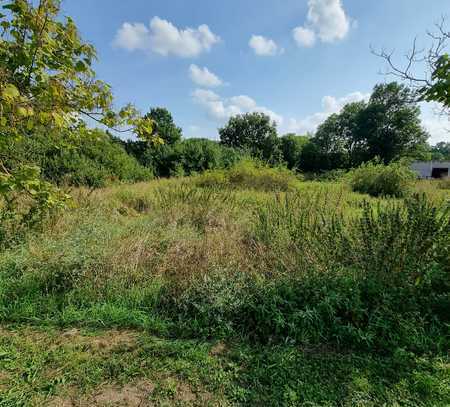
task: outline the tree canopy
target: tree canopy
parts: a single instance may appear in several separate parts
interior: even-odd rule
[[[342,168],[351,168],[377,157],[387,163],[402,157],[414,157],[424,148],[428,135],[421,125],[420,116],[420,109],[413,97],[412,91],[404,85],[394,82],[376,85],[368,102],[359,102],[346,105],[340,113],[331,115],[318,129],[313,139],[324,162],[323,167],[327,169]]]
[[[153,122],[153,135],[161,138],[164,142],[166,144],[172,145],[180,141],[182,137],[182,129],[175,124],[171,113],[165,108],[160,107],[156,107],[151,109],[149,113],[144,117],[151,119]]]
[[[251,155],[269,162],[274,163],[280,162],[282,154],[277,133],[276,123],[270,119],[269,115],[257,112],[234,116],[230,118],[228,122],[224,127],[219,129],[220,140],[222,145],[242,149],[249,151]]]

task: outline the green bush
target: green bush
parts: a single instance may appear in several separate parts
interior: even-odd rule
[[[65,208],[70,197],[50,183],[43,181],[40,177],[40,168],[33,166],[28,166],[22,165],[10,173],[4,174],[0,174],[0,249],[11,246],[19,241],[31,230],[36,229],[43,225],[44,220],[61,208]]]
[[[263,191],[287,191],[293,189],[296,183],[299,179],[294,173],[283,167],[271,168],[255,160],[247,159],[241,161],[229,169],[216,171],[209,171],[196,178],[195,182],[198,186],[205,187],[229,187],[241,189],[251,189]]]
[[[365,193],[375,197],[381,196],[402,197],[408,193],[412,184],[416,178],[416,174],[412,170],[402,163],[397,162],[386,165],[373,161],[362,165],[358,168],[353,170],[349,173],[349,180],[353,191],[358,192]]]
[[[101,188],[114,181],[127,182],[137,182],[151,179],[153,175],[151,170],[140,165],[135,158],[127,154],[119,140],[114,139],[110,135],[99,130],[87,131],[80,130],[78,134],[69,136],[63,135],[56,137],[51,137],[47,135],[36,135],[11,141],[5,153],[7,166],[14,168],[23,162],[40,167],[42,176],[46,180],[59,185],[80,186],[87,186],[93,188]]]
[[[146,167],[151,168],[154,174],[159,177],[167,177],[183,175],[188,176],[210,170],[229,168],[241,160],[246,154],[236,149],[224,146],[214,141],[206,139],[187,139],[172,145],[167,144],[156,146],[152,146],[142,142],[129,141],[125,143],[126,150],[135,157],[140,163]]]

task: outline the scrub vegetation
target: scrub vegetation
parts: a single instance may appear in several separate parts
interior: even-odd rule
[[[412,89],[398,83],[376,85],[369,101],[351,104],[325,121],[314,135],[279,135],[270,117],[258,112],[232,117],[220,131],[220,143],[207,139],[184,139],[168,109],[153,107],[143,116],[131,104],[115,111],[110,86],[97,79],[92,67],[96,51],[80,39],[73,20],[59,16],[59,0],[2,2],[0,45],[0,406],[267,406],[450,406],[450,204],[449,180],[419,181],[409,169],[411,159],[448,158],[449,146],[444,142],[430,148],[420,121],[419,100],[437,101],[448,108],[448,54],[436,58],[429,88]],[[120,131],[135,138],[112,136]]]

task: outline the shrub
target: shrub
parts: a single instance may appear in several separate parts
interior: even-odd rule
[[[40,168],[33,166],[26,166],[24,165],[10,173],[0,174],[0,247],[11,246],[24,237],[27,232],[42,225],[43,221],[52,213],[61,208],[64,208],[70,197],[51,184],[40,179]]]
[[[156,146],[152,146],[142,142],[129,141],[125,143],[126,150],[135,157],[143,165],[152,169],[154,174],[159,177],[168,177],[180,175],[191,175],[210,170],[229,168],[238,162],[244,157],[244,153],[236,149],[224,146],[214,141],[206,139],[187,139],[172,145],[167,144]]]
[[[287,191],[293,189],[296,183],[299,179],[294,173],[287,169],[282,167],[272,168],[251,159],[247,159],[240,162],[227,170],[215,171],[210,171],[198,177],[195,182],[198,186],[205,187],[229,187],[241,189],[253,189],[263,191]]]
[[[403,197],[408,193],[412,184],[416,178],[415,173],[402,163],[398,162],[387,165],[382,164],[376,161],[373,161],[362,165],[349,173],[350,185],[354,191],[368,194],[375,197],[382,196]]]
[[[85,132],[80,130],[78,134],[74,134],[55,137],[47,135],[36,135],[11,141],[5,150],[6,160],[6,165],[10,168],[18,167],[20,162],[40,166],[42,176],[46,180],[59,185],[82,186],[87,186],[91,188],[100,188],[114,181],[131,182],[137,182],[151,179],[153,175],[151,170],[140,165],[135,158],[127,154],[120,142],[102,131],[98,130]]]

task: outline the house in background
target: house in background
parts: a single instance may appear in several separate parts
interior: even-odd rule
[[[436,179],[450,177],[450,161],[416,161],[411,164],[411,169],[417,173],[419,178],[424,179]]]

